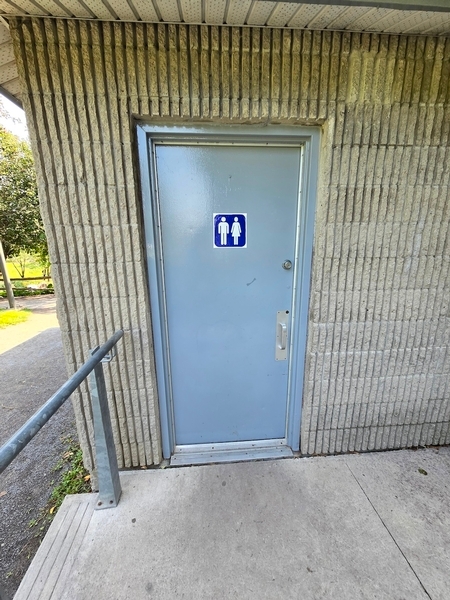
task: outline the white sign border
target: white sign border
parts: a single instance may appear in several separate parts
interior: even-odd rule
[[[235,212],[229,213],[219,212],[221,213],[213,213],[213,249],[227,249],[231,248],[236,249],[242,249],[247,248],[248,242],[248,222],[247,213],[239,213]],[[245,245],[241,246],[217,246],[215,243],[215,217],[219,215],[224,216],[235,215],[233,216],[240,215],[244,216],[245,220],[245,230],[246,234]]]

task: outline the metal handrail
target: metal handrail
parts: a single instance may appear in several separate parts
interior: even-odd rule
[[[109,508],[117,505],[121,494],[117,460],[115,452],[111,421],[108,406],[104,376],[102,363],[111,361],[115,353],[108,354],[123,336],[123,331],[119,330],[104,344],[91,351],[91,356],[61,388],[0,448],[0,474],[10,464],[85,379],[90,376],[92,406],[94,426],[94,437],[96,453],[99,493],[97,508]]]

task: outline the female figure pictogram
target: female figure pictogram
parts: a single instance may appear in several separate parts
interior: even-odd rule
[[[242,232],[238,217],[234,217],[234,223],[232,224],[231,233],[232,236],[234,241],[234,245],[238,245],[239,240],[239,236],[240,238]]]

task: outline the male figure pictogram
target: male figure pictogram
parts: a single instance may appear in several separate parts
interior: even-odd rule
[[[226,246],[227,242],[227,236],[229,232],[229,226],[227,222],[225,217],[221,217],[221,220],[218,225],[218,232],[220,235],[221,240],[221,244],[222,246]]]

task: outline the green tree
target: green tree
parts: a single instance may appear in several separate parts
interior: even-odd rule
[[[47,256],[47,244],[39,207],[36,178],[33,158],[29,144],[21,140],[0,125],[0,236],[6,257],[17,255],[22,251],[39,254],[43,256]]]

